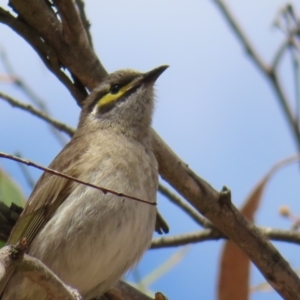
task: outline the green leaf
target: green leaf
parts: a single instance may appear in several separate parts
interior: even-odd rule
[[[7,206],[10,206],[12,202],[19,206],[24,207],[25,203],[25,197],[23,193],[17,183],[8,175],[1,169],[0,170],[0,200],[4,202]]]

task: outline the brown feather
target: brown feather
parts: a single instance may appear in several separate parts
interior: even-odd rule
[[[17,243],[22,238],[26,238],[28,244],[29,246],[34,238],[53,215],[57,209],[72,192],[76,185],[77,184],[70,180],[45,172],[40,178],[31,194],[19,219],[12,231],[7,243],[12,245]],[[83,151],[81,143],[77,143],[78,139],[75,138],[68,143],[52,162],[49,167],[57,171],[63,171],[64,173],[73,177],[78,177],[76,162],[79,162],[82,152],[78,151],[74,156],[74,147]]]

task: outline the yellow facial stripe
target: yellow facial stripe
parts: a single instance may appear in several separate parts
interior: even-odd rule
[[[98,102],[98,107],[100,108],[113,103],[123,96],[132,86],[132,83],[130,83],[125,86],[121,88],[119,92],[115,94],[111,94],[108,90],[108,93],[101,98]]]

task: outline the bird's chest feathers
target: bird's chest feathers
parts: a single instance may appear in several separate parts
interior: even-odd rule
[[[133,200],[103,192],[83,185],[76,184],[74,190],[61,205],[56,212],[37,237],[35,241],[35,256],[42,258],[48,263],[49,267],[55,271],[63,278],[68,278],[70,284],[81,286],[85,271],[90,281],[95,275],[95,280],[100,281],[99,274],[108,274],[115,263],[120,269],[117,273],[122,274],[131,265],[137,261],[150,244],[154,227],[156,211],[155,206],[138,202]],[[85,153],[87,168],[80,174],[79,178],[99,186],[146,200],[155,202],[158,179],[156,161],[152,152],[148,152],[142,147],[132,149],[132,145],[126,145],[126,141],[124,146],[119,143],[112,144],[111,150],[106,146],[96,149],[91,149]],[[80,281],[74,270],[81,270]],[[80,253],[80,257],[76,257],[76,253]],[[87,281],[86,285],[93,284]],[[119,144],[120,149],[116,149]]]
[[[85,153],[82,159],[83,163],[88,161],[88,166],[80,176],[82,178],[88,179],[89,182],[111,189],[116,189],[117,192],[129,193],[133,196],[138,197],[150,196],[144,194],[157,189],[158,172],[156,160],[151,150],[139,143],[111,137],[111,139],[103,141],[92,147]]]

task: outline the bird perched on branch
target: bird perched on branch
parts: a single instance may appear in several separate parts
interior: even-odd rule
[[[23,211],[8,240],[8,244],[14,244],[24,237],[29,245],[28,253],[42,261],[46,265],[66,284],[78,290],[84,299],[91,299],[102,294],[139,260],[150,244],[155,225],[157,211],[155,206],[100,191],[53,174],[44,173],[37,183]],[[162,66],[146,73],[141,73],[131,70],[121,70],[107,76],[99,86],[85,100],[76,132],[71,140],[51,163],[50,168],[87,182],[122,193],[155,203],[158,180],[158,166],[152,150],[150,129],[154,103],[153,86],[156,80],[168,66]],[[10,270],[0,284],[3,300],[45,300],[49,297],[43,288],[16,271]]]

